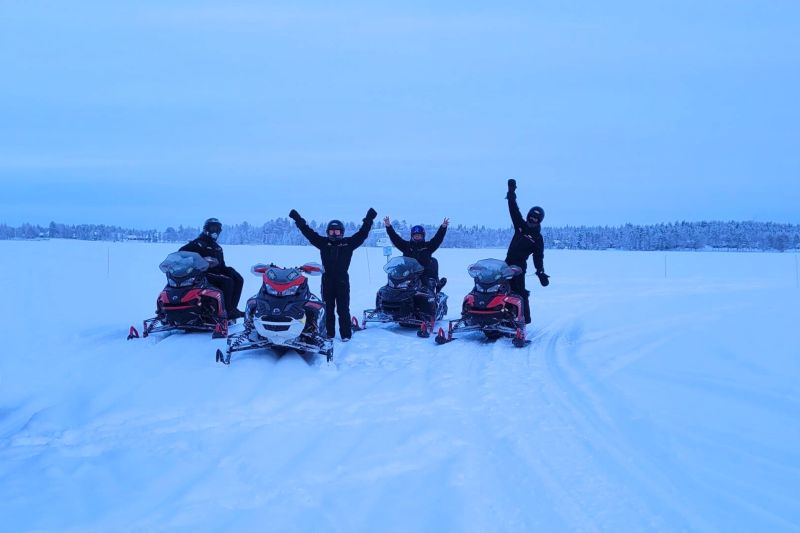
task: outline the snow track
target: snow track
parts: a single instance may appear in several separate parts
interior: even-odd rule
[[[0,516],[4,531],[217,530],[334,531],[486,531],[797,530],[800,456],[797,451],[800,365],[792,332],[800,316],[781,255],[749,255],[760,280],[739,280],[726,274],[727,254],[676,254],[675,264],[696,261],[690,276],[669,280],[645,276],[652,258],[646,254],[548,253],[554,283],[546,290],[534,287],[534,327],[529,330],[530,345],[517,349],[506,338],[488,342],[481,334],[466,334],[442,346],[395,325],[371,325],[346,344],[336,339],[333,363],[259,351],[235,353],[230,368],[214,363],[214,351],[225,343],[204,333],[164,335],[125,341],[128,325],[148,316],[162,281],[156,266],[171,247],[113,244],[114,266],[101,294],[108,307],[98,316],[90,301],[54,301],[52,313],[64,319],[41,331],[34,320],[11,319],[13,330],[3,331],[7,356],[0,361]],[[94,264],[80,265],[75,257],[106,257],[106,244],[52,241],[36,243],[0,243],[3,254],[14,254],[19,275],[43,281],[30,289],[39,301]],[[445,250],[438,254],[452,304],[470,290],[465,266],[497,251]],[[226,253],[237,267],[280,257],[292,264],[315,258],[310,248],[232,247]],[[364,265],[353,262],[353,313],[369,306],[378,287],[362,284]],[[44,249],[77,271],[53,272],[32,259]],[[585,276],[586,270],[612,268],[621,273],[613,284]],[[246,279],[245,296],[255,291],[257,279]],[[142,256],[149,256],[152,269],[141,272]],[[27,288],[8,286],[14,299]]]

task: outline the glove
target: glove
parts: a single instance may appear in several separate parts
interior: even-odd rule
[[[371,222],[372,221],[376,218],[378,213],[372,208],[370,208],[367,213],[367,220],[368,218]]]
[[[301,218],[300,214],[294,209],[292,209],[289,214],[289,218],[295,221],[296,222],[297,222],[302,219]]]
[[[539,279],[541,286],[545,287],[549,285],[549,275],[545,274],[542,270],[541,272],[536,272],[536,275]]]
[[[506,197],[506,199],[511,200],[516,200],[516,195],[515,191],[516,187],[516,180],[514,179],[509,179],[508,182],[508,191]]]

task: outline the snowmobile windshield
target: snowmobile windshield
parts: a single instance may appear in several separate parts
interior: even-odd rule
[[[161,271],[175,278],[183,278],[207,271],[209,267],[208,261],[198,254],[194,252],[179,251],[169,254],[159,266]]]
[[[389,278],[393,280],[405,280],[422,273],[424,269],[418,261],[412,258],[406,257],[395,257],[388,262],[384,267],[384,271],[388,274]]]
[[[515,270],[510,267],[503,261],[495,259],[484,259],[472,265],[468,268],[469,275],[474,278],[476,282],[486,284],[499,282],[499,281],[512,278],[515,274]]]

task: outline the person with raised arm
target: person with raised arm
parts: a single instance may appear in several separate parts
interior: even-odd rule
[[[342,341],[348,342],[352,336],[352,326],[349,306],[350,298],[349,268],[354,250],[363,244],[368,236],[377,212],[370,207],[360,229],[353,236],[346,237],[344,224],[339,220],[332,220],[328,223],[325,236],[320,235],[309,226],[296,210],[292,209],[289,215],[306,239],[319,250],[324,270],[322,277],[322,298],[325,304],[325,321],[327,338],[335,337],[335,311],[339,316],[339,331]]]
[[[428,242],[425,238],[425,228],[421,225],[416,225],[411,228],[410,240],[403,239],[392,226],[389,215],[383,219],[386,231],[393,245],[405,256],[416,260],[424,267],[423,278],[427,286],[438,293],[446,282],[446,278],[439,279],[438,260],[431,255],[441,246],[449,224],[449,219],[445,218],[432,239]]]
[[[544,255],[544,244],[541,232],[541,224],[544,218],[544,210],[539,206],[532,207],[528,212],[527,217],[523,218],[517,202],[516,191],[516,179],[509,179],[507,195],[508,207],[514,230],[514,234],[509,245],[505,262],[509,265],[515,265],[522,268],[522,273],[511,280],[510,285],[511,290],[523,298],[523,308],[526,325],[531,323],[531,316],[529,299],[530,293],[525,286],[525,275],[527,268],[527,258],[532,256],[536,274],[542,286],[546,287],[549,283],[549,277],[544,271],[543,259]]]

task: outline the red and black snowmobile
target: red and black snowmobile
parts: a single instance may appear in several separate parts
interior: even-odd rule
[[[521,268],[496,259],[484,259],[470,266],[467,273],[475,280],[474,289],[464,298],[461,319],[450,321],[447,333],[441,327],[435,338],[436,344],[444,344],[453,340],[455,332],[482,331],[488,339],[495,339],[504,336],[513,338],[512,342],[515,347],[524,347],[527,343],[525,336],[525,324],[522,297],[511,292],[509,280],[518,275],[524,275]]]
[[[418,336],[429,337],[436,321],[441,319],[447,314],[447,295],[426,284],[422,278],[424,269],[418,261],[409,257],[394,257],[383,267],[388,276],[388,283],[380,288],[376,296],[376,308],[365,310],[360,329],[364,329],[369,321],[383,323],[394,322],[404,327],[418,328]],[[354,327],[358,326],[354,318]]]
[[[225,338],[228,333],[228,321],[222,292],[208,281],[206,275],[208,269],[216,264],[216,259],[207,260],[195,252],[178,251],[170,254],[158,267],[166,274],[167,284],[161,292],[156,302],[156,316],[143,321],[142,338],[154,333],[177,330],[184,331],[211,331],[214,338]],[[127,339],[139,338],[139,331],[132,325]]]
[[[258,293],[247,301],[245,312],[244,331],[228,336],[226,353],[216,350],[216,361],[230,365],[231,354],[235,352],[256,349],[274,349],[281,352],[291,348],[302,355],[309,353],[325,355],[328,362],[333,358],[333,342],[324,335],[324,304],[319,298],[310,292],[306,276],[323,274],[323,266],[316,263],[308,263],[299,267],[283,268],[273,265],[257,264],[250,269],[252,273],[262,277],[262,285]]]

